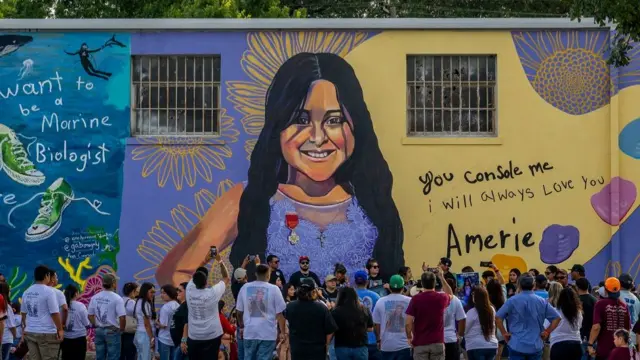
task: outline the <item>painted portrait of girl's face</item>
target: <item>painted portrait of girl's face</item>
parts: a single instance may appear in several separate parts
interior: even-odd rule
[[[335,85],[325,80],[317,80],[311,84],[304,103],[300,110],[293,115],[292,123],[280,133],[280,141],[283,155],[285,160],[288,164],[314,181],[321,182],[331,178],[340,166],[353,154],[355,142],[352,130],[353,124],[349,116],[339,102]]]

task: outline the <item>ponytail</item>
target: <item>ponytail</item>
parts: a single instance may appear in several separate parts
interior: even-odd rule
[[[78,289],[75,285],[69,285],[64,289],[64,294],[66,301],[67,306],[70,308],[74,297],[78,294],[79,290]]]

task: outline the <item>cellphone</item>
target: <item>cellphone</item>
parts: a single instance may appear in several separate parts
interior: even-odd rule
[[[493,266],[492,262],[488,261],[481,261],[480,263],[480,267],[482,267],[489,268]]]
[[[250,255],[249,257],[249,261],[254,261],[256,257],[255,255]]]
[[[211,246],[210,249],[210,255],[211,257],[215,257],[217,254],[217,247],[215,246]]]
[[[426,271],[432,272],[436,272],[440,269],[437,267],[430,267],[426,269],[428,270]]]

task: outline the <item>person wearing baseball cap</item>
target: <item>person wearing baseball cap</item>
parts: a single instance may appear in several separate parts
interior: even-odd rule
[[[574,282],[582,278],[586,278],[585,273],[586,275],[586,272],[584,266],[579,264],[574,264],[571,269],[570,272],[571,278]],[[588,291],[591,292],[592,288],[590,284],[589,285]]]
[[[616,277],[611,277],[605,280],[604,288],[607,298],[602,298],[596,302],[593,314],[593,325],[587,345],[587,350],[591,356],[595,356],[598,359],[606,359],[615,346],[613,340],[615,331],[619,329],[624,329],[629,331],[631,327],[629,310],[626,304],[620,300],[621,283]],[[597,342],[597,350],[593,346],[594,342]]]
[[[326,294],[327,300],[335,304],[337,300],[338,293],[337,282],[336,276],[332,274],[328,274],[325,278],[324,287]]]
[[[393,275],[389,281],[389,286],[390,294],[382,297],[377,302],[372,315],[376,329],[375,333],[380,335],[376,342],[380,345],[381,354],[383,359],[411,359],[411,348],[408,342],[405,330],[405,313],[411,298],[402,294],[405,283],[401,275]],[[392,311],[386,311],[388,307]]]
[[[106,274],[102,276],[102,283],[103,291],[93,296],[90,301],[88,308],[88,319],[95,328],[95,338],[96,344],[108,344],[109,346],[103,346],[101,354],[97,359],[101,360],[108,359],[115,359],[119,358],[121,351],[120,343],[121,339],[120,335],[113,337],[114,330],[123,333],[126,325],[126,311],[124,305],[124,300],[116,293],[117,289],[117,277],[112,274]],[[117,346],[113,346],[113,342],[117,342]]]
[[[627,305],[630,314],[631,324],[631,328],[633,329],[638,317],[640,313],[640,300],[631,292],[634,288],[634,281],[631,275],[627,273],[622,274],[617,278],[620,282],[621,287],[620,294],[620,299],[624,301]],[[632,332],[630,339],[630,345],[636,345],[636,334]]]
[[[544,343],[560,323],[560,313],[544,299],[536,295],[533,290],[535,286],[535,280],[530,274],[524,273],[519,277],[518,282],[521,292],[509,298],[496,314],[496,324],[506,342],[508,343],[509,353],[524,358],[540,358],[544,348]],[[509,331],[506,330],[504,322],[506,320],[509,326]],[[545,319],[549,322],[549,326],[544,328]]]
[[[310,277],[305,277],[300,279],[300,283],[297,292],[297,301],[293,301],[287,304],[286,311],[287,317],[289,324],[289,339],[292,359],[319,360],[325,360],[328,349],[326,341],[328,336],[336,332],[337,326],[327,306],[317,301],[316,300],[317,293],[316,289],[317,283]]]
[[[450,268],[452,265],[452,260],[446,257],[441,257],[439,267],[441,268],[443,276],[445,280],[449,278],[453,280],[455,283],[456,279],[456,278],[454,274],[450,272]]]
[[[377,293],[367,289],[368,281],[368,273],[364,270],[357,270],[354,275],[354,279],[358,296],[362,304],[372,313],[380,297]],[[368,342],[369,356],[374,358],[379,351],[377,345],[377,341],[375,333],[373,331],[368,333]]]
[[[318,275],[311,271],[310,270],[310,260],[308,256],[299,256],[299,266],[300,270],[295,272],[291,275],[290,282],[294,287],[299,288],[301,284],[301,280],[304,278],[310,278],[314,281],[316,285],[321,283]]]

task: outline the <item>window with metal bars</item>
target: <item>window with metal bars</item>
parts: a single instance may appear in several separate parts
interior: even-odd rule
[[[132,113],[131,132],[134,136],[157,135],[211,136],[219,135],[220,103],[220,56],[148,56],[133,56],[132,75]]]
[[[447,55],[439,56],[409,55],[407,59],[407,136],[412,137],[493,137],[497,135],[496,122],[496,55]]]

